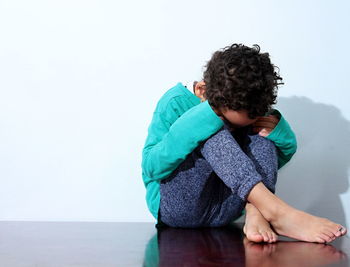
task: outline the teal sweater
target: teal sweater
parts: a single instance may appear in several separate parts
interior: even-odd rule
[[[148,208],[153,216],[158,220],[158,212],[160,204],[160,181],[168,177],[202,141],[207,139],[221,128],[225,124],[213,110],[207,101],[201,102],[199,98],[186,88],[182,83],[178,83],[177,85],[170,89],[160,98],[154,111],[152,120],[148,128],[148,133],[142,153],[142,176],[144,184],[146,188],[146,200]],[[279,169],[287,163],[296,151],[297,147],[296,137],[287,121],[286,121],[278,110],[274,109],[270,114],[274,114],[279,118],[279,122],[274,129],[266,138],[274,142],[277,148],[278,154],[278,167]]]

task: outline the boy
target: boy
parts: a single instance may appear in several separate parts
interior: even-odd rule
[[[295,209],[274,195],[277,178],[277,170],[287,163],[296,151],[297,146],[295,136],[289,125],[278,110],[270,108],[276,101],[278,81],[283,79],[274,71],[274,66],[270,61],[268,53],[260,54],[260,48],[257,44],[252,48],[239,44],[234,44],[214,53],[207,65],[202,80],[186,87],[180,83],[166,92],[159,101],[155,110],[142,154],[142,177],[147,190],[146,197],[148,207],[159,224],[175,227],[217,227],[226,225],[241,216],[245,207],[246,213],[244,231],[248,239],[255,242],[275,242],[278,234],[309,242],[329,242],[347,233],[345,227],[323,218],[317,217]]]

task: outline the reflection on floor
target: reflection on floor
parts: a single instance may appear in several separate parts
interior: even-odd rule
[[[232,224],[226,227],[218,228],[186,229],[170,228],[159,229],[157,234],[151,242],[158,239],[159,253],[159,264],[154,264],[158,259],[151,260],[146,253],[146,258],[145,266],[260,266],[258,267],[291,266],[306,267],[331,265],[334,266],[349,266],[347,256],[350,251],[347,245],[347,252],[339,249],[341,245],[339,241],[326,244],[300,242],[287,238],[280,238],[278,242],[274,243],[254,243],[247,240],[242,231],[243,225]],[[344,237],[348,243],[349,246],[349,237]],[[156,255],[156,253],[150,253],[150,255]],[[157,246],[152,246],[154,250]]]
[[[350,256],[350,238],[345,236],[327,244],[300,242],[280,236],[278,243],[253,243],[246,240],[242,231],[243,224],[233,224],[226,227],[216,228],[182,229],[166,227],[157,229],[154,223],[124,223],[102,222],[18,222],[0,221],[0,266],[10,267],[29,266],[45,267],[50,266],[87,267],[144,266],[148,267],[159,266],[165,267],[180,266],[192,267],[201,266],[252,266],[267,267],[280,266],[284,267],[295,266],[299,267],[308,266],[349,266],[348,254]]]

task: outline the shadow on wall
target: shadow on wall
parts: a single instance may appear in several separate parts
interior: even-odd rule
[[[280,97],[275,107],[280,111],[289,123],[296,135],[298,146],[297,152],[293,157],[290,162],[280,169],[276,189],[276,194],[292,206],[317,216],[324,217],[341,224],[349,228],[346,222],[343,206],[339,195],[347,192],[349,187],[348,170],[350,166],[350,122],[345,119],[338,108],[330,105],[315,102],[305,97],[290,97],[286,98]]]

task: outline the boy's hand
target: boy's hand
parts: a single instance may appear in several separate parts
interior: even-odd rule
[[[252,130],[254,133],[258,133],[261,136],[265,137],[270,134],[278,123],[279,121],[278,117],[274,115],[268,115],[270,116],[266,116],[258,117],[258,120],[252,124]]]

